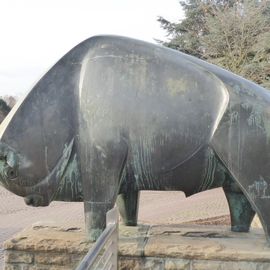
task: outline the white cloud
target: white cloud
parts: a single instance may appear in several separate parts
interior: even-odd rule
[[[114,34],[132,37],[152,42],[154,42],[154,38],[160,39],[164,39],[165,34],[161,29],[157,20],[157,16],[162,16],[171,20],[177,20],[182,16],[181,8],[177,0],[146,0],[138,0],[136,1],[126,0],[25,0],[1,0],[0,5],[0,18],[1,32],[0,55],[0,95],[4,93],[22,93],[29,89],[38,78],[55,62],[65,53],[78,43],[91,36],[99,34]]]

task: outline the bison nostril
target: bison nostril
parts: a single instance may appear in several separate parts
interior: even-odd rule
[[[35,206],[35,207],[42,206],[46,206],[50,203],[48,201],[44,200],[44,199],[41,195],[33,194],[32,195],[28,195],[28,196],[24,198],[25,203],[28,205]]]

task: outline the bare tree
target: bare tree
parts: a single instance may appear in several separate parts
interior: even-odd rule
[[[207,33],[201,37],[201,43],[203,47],[203,57],[211,62],[224,67],[234,72],[252,80],[269,88],[270,84],[270,1],[256,1],[246,0],[244,1],[239,1],[233,6],[227,6],[222,9],[212,6],[206,17],[206,23]]]
[[[231,71],[256,82],[270,89],[270,0],[265,0],[188,0],[184,1],[179,1],[185,12],[185,18],[177,23],[170,22],[163,18],[158,19],[161,24],[161,27],[167,31],[169,40],[168,42],[160,42],[164,45],[193,55],[223,67]]]

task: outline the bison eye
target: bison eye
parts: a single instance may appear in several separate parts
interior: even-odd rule
[[[5,173],[6,177],[11,180],[15,179],[17,176],[16,170],[12,168],[6,168]]]

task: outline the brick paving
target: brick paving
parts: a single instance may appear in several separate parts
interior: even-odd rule
[[[220,216],[228,215],[229,212],[225,197],[221,189],[216,189],[208,191],[186,198],[182,192],[154,192],[150,191],[146,192],[142,192],[140,200],[139,223],[179,223]],[[49,222],[74,226],[84,223],[83,207],[83,203],[54,202],[48,207],[41,207],[35,208],[25,205],[23,199],[11,193],[0,187],[0,269],[3,269],[3,260],[2,243],[13,235],[26,227],[38,222],[48,224]]]

